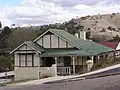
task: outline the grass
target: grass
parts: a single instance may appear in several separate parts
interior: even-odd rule
[[[6,86],[6,84],[4,83],[0,83],[0,88],[2,86]]]
[[[21,80],[10,82],[6,83],[6,85],[13,85],[26,82],[31,81],[36,79],[27,79],[25,80]]]
[[[26,82],[33,81],[34,80],[38,80],[36,79],[26,79],[24,80],[20,80],[7,83],[5,84],[8,85],[13,85]],[[46,76],[39,79],[47,78],[49,77]]]

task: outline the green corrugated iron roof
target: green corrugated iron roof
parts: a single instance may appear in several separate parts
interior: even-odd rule
[[[36,51],[41,52],[45,51],[45,49],[39,45],[35,43],[34,43],[31,41],[25,41],[25,43],[29,45],[35,49]]]
[[[69,33],[64,30],[54,29],[50,29],[49,31],[62,38],[70,43],[74,46],[79,49],[81,49],[88,52],[92,53],[96,52],[94,53],[102,53],[107,52],[115,50],[113,49],[102,45],[89,40],[84,40],[80,38],[78,38],[75,36]]]
[[[65,50],[61,50],[55,49],[57,50],[49,50],[42,54],[41,53],[41,57],[55,56],[69,56],[73,55],[78,56],[89,56],[94,55],[94,54],[87,52],[83,50],[67,50],[63,49]]]
[[[63,49],[65,50],[60,50],[56,49],[58,50],[48,50],[44,52],[46,53],[41,54],[41,57],[56,56],[74,56],[72,55],[77,56],[87,56],[98,55],[105,52],[101,51],[96,50],[98,51],[94,50],[89,50],[89,52],[82,50],[67,50]]]

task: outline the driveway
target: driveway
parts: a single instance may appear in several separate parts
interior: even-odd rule
[[[59,83],[45,84],[36,85],[24,86],[14,86],[0,87],[0,90],[120,90],[120,75],[114,75],[116,76],[111,76],[98,78],[90,79],[79,81],[63,82]]]

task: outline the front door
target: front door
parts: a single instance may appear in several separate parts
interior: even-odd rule
[[[64,57],[64,66],[66,67],[70,67],[71,63],[71,58],[69,57]]]

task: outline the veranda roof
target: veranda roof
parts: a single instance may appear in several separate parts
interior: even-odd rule
[[[69,56],[73,55],[78,56],[76,55],[83,56],[88,56],[92,54],[83,50],[49,50],[45,52],[46,53],[41,54],[41,57],[56,56]]]
[[[67,50],[63,49],[65,50],[49,50],[42,54],[41,53],[41,57],[45,57],[56,56],[90,56],[100,54],[102,52],[99,53],[95,51],[90,51],[93,53],[86,52],[88,51],[80,50]]]

